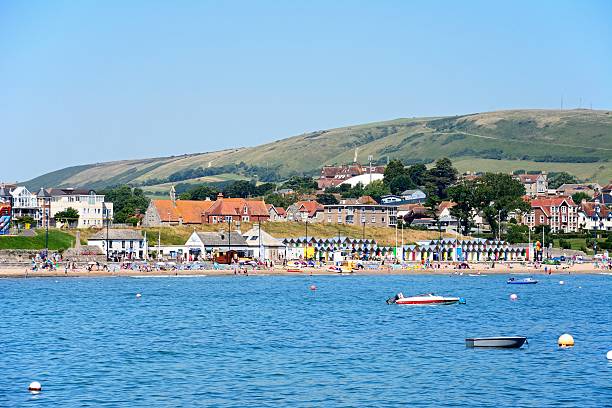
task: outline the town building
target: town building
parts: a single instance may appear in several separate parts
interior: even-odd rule
[[[48,195],[49,205],[50,210],[51,224],[62,228],[63,224],[54,218],[57,213],[72,208],[78,211],[79,217],[73,226],[78,228],[101,227],[104,225],[106,219],[112,219],[113,215],[113,203],[109,202],[105,202],[105,196],[98,194],[92,189],[80,188],[51,188],[45,190]]]
[[[286,212],[286,221],[296,221],[301,222],[312,221],[316,220],[320,213],[322,213],[325,207],[319,203],[315,201],[299,201],[287,207]]]
[[[585,200],[581,202],[578,214],[578,222],[580,230],[585,230],[592,231],[596,230],[601,231],[612,231],[612,210],[597,201],[593,202],[588,202]]]
[[[319,189],[323,190],[329,187],[335,187],[354,177],[366,174],[378,174],[383,175],[385,170],[385,166],[363,166],[358,163],[352,163],[354,164],[337,166],[329,165],[323,166],[319,177],[317,181],[318,187]]]
[[[285,245],[282,240],[275,238],[264,230],[260,228],[260,225],[256,225],[248,231],[242,234],[253,257],[262,260],[282,261],[285,257]]]
[[[413,204],[420,203],[424,203],[426,199],[426,194],[422,190],[418,189],[413,189],[404,191],[400,194],[394,195],[393,194],[387,195],[381,197],[381,204],[398,205]]]
[[[340,185],[348,185],[354,187],[361,183],[362,186],[366,186],[375,181],[382,181],[384,178],[384,174],[380,173],[366,173],[351,177],[341,182]]]
[[[168,200],[156,199],[151,200],[142,220],[142,225],[148,227],[156,227],[164,225],[200,225],[206,222],[205,215],[215,201],[207,200],[198,201],[196,200]]]
[[[572,184],[564,184],[560,186],[556,189],[556,194],[566,196],[571,196],[577,193],[584,193],[591,197],[592,197],[601,190],[601,186],[597,184],[574,183]]]
[[[530,201],[531,211],[522,215],[522,223],[533,229],[537,226],[542,225],[549,225],[551,232],[575,232],[579,230],[578,217],[579,206],[574,203],[571,197],[561,196],[556,197],[543,197],[535,198]]]
[[[211,232],[196,232],[194,231],[189,238],[185,245],[188,249],[190,258],[194,260],[213,260],[218,262],[227,264],[245,257],[253,257],[252,248],[249,247],[244,237],[237,231],[231,231],[231,234],[227,231]]]
[[[31,218],[34,224],[39,224],[41,217],[41,208],[39,207],[37,198],[35,193],[31,193],[25,186],[19,186],[10,191],[12,210],[12,217],[14,221],[18,221],[23,218]]]
[[[204,214],[206,223],[213,224],[228,222],[263,222],[269,220],[269,210],[263,200],[255,200],[240,198],[226,198],[220,192],[217,199]]]
[[[148,255],[148,244],[146,238],[141,231],[130,229],[117,229],[112,228],[108,229],[103,229],[91,236],[88,240],[88,246],[94,246],[99,248],[106,253],[107,249],[109,259],[117,261],[128,260],[139,260],[146,259]]]
[[[512,177],[521,182],[525,189],[525,194],[529,196],[533,197],[541,195],[546,195],[548,191],[548,185],[547,174],[543,172],[539,174],[526,174],[516,175]]]
[[[359,225],[382,227],[396,225],[396,220],[397,206],[393,205],[377,204],[369,195],[358,199],[341,199],[339,204],[327,205],[324,206],[324,211],[318,219],[321,222],[333,224]]]
[[[266,204],[266,206],[268,210],[269,217],[269,221],[275,222],[279,222],[286,221],[286,213],[284,208],[280,207],[275,207],[274,205],[270,204]]]

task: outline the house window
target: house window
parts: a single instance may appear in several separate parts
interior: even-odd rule
[[[561,211],[562,213],[566,213],[567,207],[561,207]]]
[[[332,217],[330,216],[328,216],[327,221],[329,223],[333,222],[332,221]]]
[[[338,215],[338,223],[341,223],[342,221],[342,216],[340,215]]]
[[[338,209],[338,213],[341,213],[342,210],[339,206]]]
[[[381,220],[381,221],[384,225],[385,221],[385,217],[382,217]]]
[[[244,214],[248,214],[248,208],[249,207],[245,206],[243,212]]]
[[[125,249],[125,241],[122,241],[122,249]]]
[[[371,223],[375,223],[376,222],[376,218],[377,217],[373,216],[371,218]]]
[[[540,223],[544,223],[544,216],[542,215],[540,215]]]

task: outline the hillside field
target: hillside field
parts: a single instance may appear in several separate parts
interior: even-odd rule
[[[102,163],[70,167],[46,174],[25,183],[33,192],[41,187],[80,186],[99,188],[121,184],[145,187],[150,194],[163,191],[169,183],[193,183],[258,177],[260,181],[280,181],[294,175],[317,175],[322,165],[351,163],[356,155],[358,161],[365,163],[368,155],[372,155],[376,163],[386,163],[388,159],[400,158],[407,164],[418,163],[431,163],[440,157],[449,157],[462,170],[497,170],[510,171],[519,169],[557,171],[567,171],[587,180],[607,183],[611,177],[612,147],[612,112],[581,109],[569,110],[513,110],[434,118],[407,118],[312,132],[252,147],[243,147],[213,152],[188,154],[178,156]],[[228,168],[232,169],[233,174],[228,174]]]

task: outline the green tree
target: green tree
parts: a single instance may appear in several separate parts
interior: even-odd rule
[[[69,206],[66,210],[58,212],[54,215],[55,220],[69,227],[77,223],[79,218],[79,214],[77,210]]]
[[[478,188],[478,182],[474,181],[466,180],[447,189],[448,198],[454,202],[455,206],[450,209],[451,214],[457,218],[462,231],[463,235],[469,235],[471,229],[474,224],[473,219],[475,214],[482,205],[481,189]]]
[[[431,191],[440,199],[446,198],[446,189],[456,182],[458,172],[452,165],[451,159],[443,158],[436,161],[435,165],[427,171],[425,186]]]
[[[14,220],[14,223],[18,225],[25,226],[25,224],[30,224],[31,227],[35,227],[36,225],[36,221],[33,217],[26,215]]]
[[[477,185],[480,203],[478,210],[482,211],[493,232],[499,228],[498,222],[507,221],[509,213],[514,211],[525,212],[530,210],[530,205],[523,200],[525,192],[523,185],[518,180],[514,180],[511,175],[500,173],[486,173],[479,180]]]
[[[414,164],[409,167],[407,171],[408,175],[416,186],[423,186],[426,181],[427,171],[427,167],[423,164]]]
[[[208,199],[212,200],[216,200],[217,196],[218,196],[219,190],[213,187],[206,185],[200,185],[183,193],[178,197],[182,200],[204,200]]]
[[[426,213],[429,217],[433,219],[434,223],[438,228],[439,233],[441,234],[441,226],[439,220],[439,216],[438,209],[440,204],[442,200],[434,193],[436,192],[432,190],[427,192],[427,198],[423,206],[426,208]]]
[[[332,194],[328,193],[323,193],[325,194],[321,194],[317,195],[317,202],[323,205],[331,205],[338,204],[338,201],[336,197]]]
[[[282,195],[274,193],[267,195],[264,199],[267,204],[271,204],[276,207],[286,208],[297,201],[298,201],[297,195],[294,194]]]
[[[404,191],[416,187],[415,183],[412,180],[407,174],[403,174],[394,178],[388,186],[391,193],[394,194],[400,194]]]
[[[408,176],[407,170],[401,160],[397,159],[393,159],[389,163],[385,168],[383,181],[385,185],[389,187],[396,178],[400,176]]]
[[[366,195],[370,196],[379,203],[382,196],[390,193],[389,189],[382,180],[376,180],[364,187],[361,195]]]
[[[223,194],[225,197],[240,198],[246,198],[254,196],[256,192],[256,188],[255,183],[245,180],[237,180],[227,185],[223,190]]]
[[[149,205],[149,200],[145,195],[142,189],[138,188],[132,188],[127,185],[123,185],[110,189],[101,191],[98,193],[105,195],[105,200],[113,203],[113,218],[116,223],[134,223],[127,220],[134,218],[137,213],[144,213]]]
[[[271,193],[276,190],[277,186],[275,183],[263,183],[255,187],[255,195],[258,196],[264,196]]]
[[[578,183],[578,179],[574,176],[566,172],[551,172],[548,177],[548,188],[555,189],[559,187],[564,184],[571,184]]]
[[[528,226],[524,225],[519,225],[514,223],[510,223],[507,227],[506,236],[506,241],[512,244],[520,243],[524,243],[528,241]]]
[[[572,195],[573,202],[579,205],[582,201],[583,199],[588,201],[592,198],[589,195],[583,192],[577,192]]]
[[[300,193],[310,193],[316,190],[318,186],[316,181],[312,177],[302,176],[294,176],[282,184],[282,188],[288,188]]]

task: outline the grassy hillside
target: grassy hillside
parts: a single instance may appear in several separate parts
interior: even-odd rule
[[[136,185],[151,184],[149,192],[163,190],[166,186],[157,189],[153,186],[168,182],[168,177],[180,171],[201,167],[212,172],[218,168],[219,174],[226,173],[220,166],[243,164],[257,167],[249,175],[271,171],[280,178],[296,174],[316,174],[323,164],[339,164],[351,162],[357,148],[359,161],[365,162],[368,155],[373,155],[376,161],[383,163],[388,159],[401,158],[407,163],[423,162],[428,163],[445,156],[457,162],[467,164],[459,168],[474,170],[483,170],[476,165],[489,163],[488,168],[509,170],[524,169],[544,169],[550,171],[573,171],[580,177],[606,183],[611,176],[610,165],[612,158],[612,112],[587,110],[513,110],[448,117],[401,119],[313,132],[253,147],[154,159],[113,162],[73,167],[47,174],[27,182],[28,187],[35,189],[41,186],[85,186],[100,187],[123,183]],[[250,177],[245,174],[235,174],[234,177]]]

